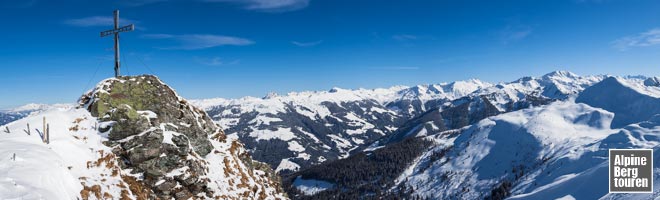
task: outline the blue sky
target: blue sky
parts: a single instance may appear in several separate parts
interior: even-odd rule
[[[0,39],[0,57],[3,75],[0,79],[0,109],[32,102],[45,103],[71,103],[97,82],[112,75],[112,38],[99,38],[99,32],[111,28],[112,11],[120,8],[121,24],[135,23],[137,30],[121,35],[122,65],[124,74],[154,73],[187,98],[262,96],[271,91],[282,93],[305,90],[327,90],[334,86],[345,88],[370,88],[445,82],[473,78],[492,82],[509,81],[528,75],[538,76],[554,70],[567,70],[580,74],[613,74],[617,75],[640,74],[651,76],[660,76],[660,1],[628,0],[478,1],[402,0],[398,1],[366,0],[132,0],[98,1],[76,0],[3,0],[0,4],[0,19],[3,29]]]

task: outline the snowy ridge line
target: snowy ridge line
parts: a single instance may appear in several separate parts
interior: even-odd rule
[[[280,102],[317,103],[321,103],[318,101],[329,101],[333,102],[352,101],[366,99],[373,99],[382,104],[386,104],[398,100],[419,98],[421,100],[442,99],[440,98],[455,99],[469,95],[486,94],[498,89],[507,88],[514,90],[525,91],[530,91],[546,84],[553,83],[560,85],[557,90],[568,93],[572,93],[583,89],[585,87],[612,75],[603,75],[581,76],[575,74],[567,71],[555,71],[539,77],[526,77],[510,82],[501,82],[497,84],[493,84],[476,79],[468,79],[463,81],[447,82],[435,84],[427,84],[412,86],[407,86],[399,85],[386,88],[364,89],[365,88],[351,89],[345,89],[334,87],[328,91],[312,91],[290,92],[283,96],[271,93],[262,98],[247,96],[233,99],[229,98],[219,98],[199,99],[189,100],[194,104],[203,109],[208,109],[215,106],[223,106],[239,104],[253,104],[272,100]],[[629,78],[645,79],[645,76],[625,76]],[[523,83],[530,80],[536,80],[535,82],[529,83]]]
[[[334,102],[357,101],[367,99],[372,99],[381,104],[386,104],[398,100],[412,98],[434,99],[441,98],[447,98],[451,99],[467,95],[477,89],[492,86],[492,84],[475,79],[470,79],[465,81],[459,81],[448,83],[430,84],[411,87],[399,85],[386,88],[367,89],[361,88],[352,90],[335,87],[327,91],[312,91],[290,92],[283,96],[270,94],[263,98],[248,96],[235,99],[217,98],[189,100],[194,104],[204,109],[208,109],[215,106],[224,106],[236,104],[253,104],[264,103],[269,101],[282,102],[311,103],[320,103],[326,101]]]

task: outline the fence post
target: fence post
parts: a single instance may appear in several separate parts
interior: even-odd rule
[[[46,143],[46,133],[47,135],[46,126],[46,118],[44,115],[43,120],[43,122],[42,127],[43,125],[42,132],[44,134],[42,140],[42,142]]]
[[[49,124],[46,124],[45,135],[46,133],[46,143],[49,144],[50,140],[49,128]]]
[[[28,122],[27,125],[27,130],[24,130],[24,132],[26,132],[29,136],[30,134],[30,126]]]

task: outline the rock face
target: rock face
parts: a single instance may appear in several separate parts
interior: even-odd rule
[[[191,105],[155,76],[143,75],[144,76],[113,78],[103,81],[92,91],[82,97],[79,102],[81,106],[88,109],[91,114],[99,120],[99,131],[109,139],[103,143],[112,148],[113,153],[121,160],[120,167],[134,176],[137,184],[143,186],[143,191],[149,199],[155,198],[166,199],[187,199],[193,197],[232,199],[267,199],[286,198],[281,192],[277,175],[266,165],[253,161],[238,141],[227,139],[223,131],[208,116],[205,112]]]

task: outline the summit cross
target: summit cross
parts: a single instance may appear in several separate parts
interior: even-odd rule
[[[120,75],[120,68],[119,37],[119,33],[122,32],[126,32],[133,31],[134,29],[134,24],[126,25],[128,26],[119,27],[119,10],[115,10],[114,13],[114,29],[104,31],[100,32],[100,36],[103,37],[107,36],[114,35],[114,46],[115,68],[114,66],[115,73],[115,77],[119,77]]]

